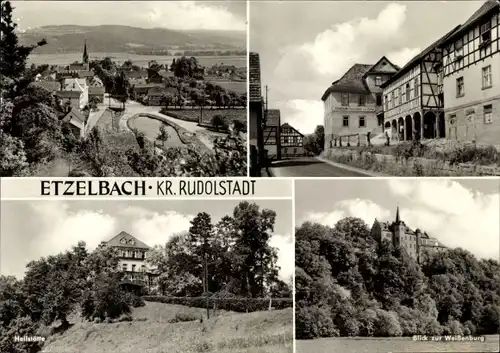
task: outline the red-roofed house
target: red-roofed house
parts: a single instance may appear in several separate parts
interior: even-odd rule
[[[391,63],[386,57],[382,57],[375,65],[354,64],[340,79],[334,82],[325,92],[322,97],[324,104],[325,149],[334,147],[336,139],[340,136],[354,134],[364,134],[377,131],[382,132],[382,125],[383,121],[377,117],[377,112],[382,111],[382,90],[380,86],[398,71],[399,67]]]

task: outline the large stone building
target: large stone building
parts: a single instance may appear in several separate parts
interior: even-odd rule
[[[441,43],[456,31],[457,27],[435,42],[413,58],[400,70],[381,86],[383,90],[384,112],[384,131],[391,140],[398,141],[411,140],[415,138],[428,138],[445,137],[444,111],[442,81],[442,52],[440,48]]]
[[[106,246],[117,249],[119,258],[119,267],[124,273],[122,285],[133,287],[140,287],[150,289],[154,289],[157,284],[157,276],[154,272],[154,269],[149,266],[146,261],[148,251],[152,248],[128,233],[124,231],[122,231],[107,242],[106,241]]]
[[[396,217],[394,222],[379,222],[376,218],[371,230],[371,234],[379,243],[387,239],[394,247],[398,246],[402,248],[414,259],[419,263],[424,254],[442,251],[448,249],[436,239],[429,236],[426,232],[419,229],[413,230],[406,225],[405,222],[400,219],[399,208],[398,206],[396,213]]]
[[[386,57],[382,57],[375,65],[354,64],[339,80],[334,82],[325,92],[321,98],[324,104],[325,149],[333,147],[338,137],[353,134],[382,133],[382,121],[379,114],[383,109],[382,84],[398,71],[399,67],[391,63]]]
[[[496,0],[489,0],[443,43],[443,75],[444,108],[446,125],[446,137],[450,139],[472,141],[498,145],[500,141],[500,23],[500,2]]]

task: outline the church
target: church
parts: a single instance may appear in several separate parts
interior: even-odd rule
[[[434,252],[445,251],[447,248],[436,239],[429,236],[424,230],[423,232],[419,229],[413,230],[405,224],[405,222],[400,219],[399,207],[397,207],[395,222],[379,222],[376,218],[371,230],[371,235],[380,243],[385,240],[388,240],[394,247],[399,246],[405,250],[418,263],[420,263],[422,255],[426,252],[430,253]]]

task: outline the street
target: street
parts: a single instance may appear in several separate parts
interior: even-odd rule
[[[269,170],[274,177],[365,177],[370,176],[367,172],[357,171],[353,168],[348,166],[344,167],[337,164],[324,162],[314,157],[298,157],[300,158],[282,160],[273,162]]]

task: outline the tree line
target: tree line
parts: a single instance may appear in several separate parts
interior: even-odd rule
[[[398,336],[451,334],[456,335],[475,335],[498,334],[500,327],[500,265],[497,261],[483,259],[479,260],[466,250],[454,249],[424,256],[419,265],[401,247],[394,247],[386,240],[380,244],[371,237],[369,227],[359,218],[344,218],[332,227],[306,222],[296,229],[296,333],[298,339],[343,336]]]

